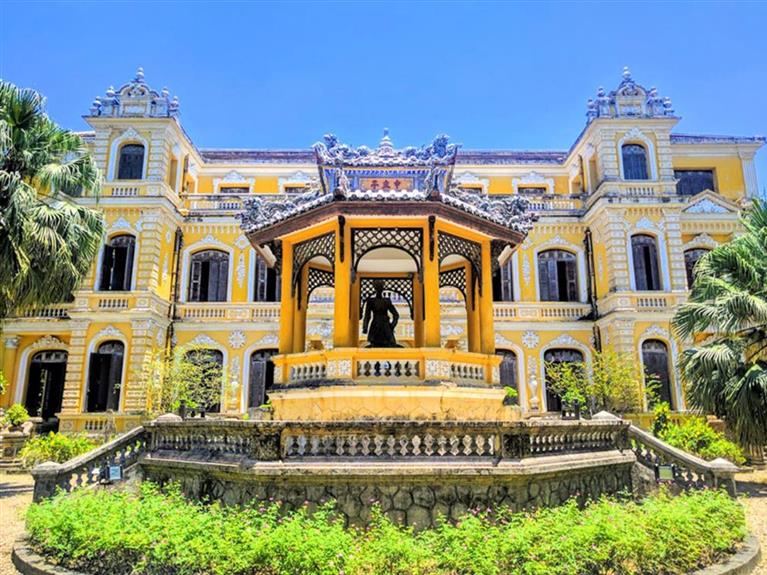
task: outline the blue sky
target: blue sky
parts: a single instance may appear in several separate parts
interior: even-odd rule
[[[0,78],[38,89],[48,97],[49,114],[67,128],[85,129],[82,117],[94,97],[129,80],[139,65],[144,67],[147,82],[158,89],[165,85],[181,99],[182,123],[198,147],[265,147],[306,148],[330,130],[349,143],[375,145],[386,125],[396,145],[421,145],[442,131],[468,148],[567,149],[584,126],[585,103],[601,84],[610,90],[618,84],[623,65],[629,65],[636,80],[671,97],[681,119],[677,132],[743,135],[767,134],[766,2],[636,3],[367,2],[306,3],[188,2],[18,2],[0,2]],[[767,150],[757,156],[760,189],[767,188]]]

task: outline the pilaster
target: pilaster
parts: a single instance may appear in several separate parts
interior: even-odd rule
[[[69,414],[80,414],[83,410],[83,395],[85,387],[85,367],[87,360],[87,332],[91,320],[71,320],[71,332],[65,382],[62,405],[62,413]]]

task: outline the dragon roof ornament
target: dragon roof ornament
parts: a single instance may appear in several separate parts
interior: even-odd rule
[[[616,89],[608,93],[600,86],[594,99],[589,99],[587,103],[587,122],[589,123],[597,118],[647,117],[651,118],[666,117],[675,117],[670,97],[661,98],[655,86],[648,89],[634,81],[628,67],[624,67],[621,82]]]
[[[313,147],[317,158],[318,164],[337,167],[386,166],[417,166],[426,167],[434,165],[453,165],[460,146],[456,144],[451,144],[447,135],[442,134],[437,136],[430,145],[418,148],[412,146],[401,149],[394,148],[387,129],[378,147],[375,150],[363,145],[355,148],[340,142],[336,136],[332,134],[325,135],[322,142],[315,143]]]
[[[139,67],[133,80],[123,85],[117,90],[110,86],[107,90],[105,96],[97,96],[92,103],[89,116],[130,117],[176,117],[179,113],[179,104],[178,97],[171,98],[167,87],[158,92],[145,83],[143,68]]]

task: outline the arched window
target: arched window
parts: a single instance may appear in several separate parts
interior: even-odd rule
[[[688,289],[691,289],[694,282],[694,270],[695,266],[701,257],[710,251],[710,250],[703,248],[699,248],[695,249],[691,249],[684,252],[685,265],[686,269]]]
[[[571,362],[583,363],[584,359],[583,355],[580,351],[572,349],[549,349],[544,354],[544,364]],[[561,398],[549,389],[549,380],[547,375],[546,384],[546,411],[560,411],[562,408]]]
[[[259,350],[251,354],[250,359],[250,363],[248,387],[248,399],[247,408],[253,408],[258,407],[266,402],[266,392],[273,386],[274,380],[274,365],[271,359],[272,356],[279,352],[275,349],[268,349],[266,350]]]
[[[90,354],[89,378],[86,401],[86,410],[90,412],[119,411],[119,405],[124,356],[124,344],[118,341],[108,341],[101,344],[96,351]]]
[[[280,301],[281,280],[281,276],[274,267],[268,267],[264,259],[256,255],[255,275],[253,301],[260,302],[276,302]]]
[[[638,291],[656,291],[662,289],[661,285],[656,241],[654,237],[647,235],[635,235],[631,237],[631,244],[635,283],[635,289]]]
[[[624,144],[621,149],[623,169],[623,180],[648,180],[649,178],[647,153],[645,148],[642,145],[630,143],[632,144]]]
[[[143,144],[127,144],[120,147],[117,180],[138,180],[143,179],[144,158],[145,150]]]
[[[25,406],[30,415],[46,420],[51,418],[61,411],[68,353],[62,350],[40,351],[31,358],[25,401]]]
[[[515,389],[519,395],[518,377],[517,366],[517,356],[513,351],[507,350],[496,350],[496,355],[501,355],[503,359],[500,365],[500,378],[501,384],[504,388],[509,387]],[[519,397],[517,394],[517,398],[513,403],[519,405]]]
[[[191,261],[189,291],[189,302],[222,302],[227,300],[229,256],[226,252],[215,250],[206,250],[192,254]]]
[[[663,341],[651,339],[647,340],[642,343],[642,361],[646,376],[649,377],[657,383],[656,395],[658,401],[667,402],[671,407],[671,409],[675,409],[671,388],[668,348]]]
[[[200,381],[195,381],[195,388],[191,395],[193,400],[197,403],[197,408],[210,413],[216,413],[220,411],[220,402],[224,377],[224,360],[222,351],[211,349],[192,349],[186,353],[186,359],[201,368],[197,375]]]
[[[104,247],[101,264],[99,291],[127,291],[131,289],[133,265],[135,250],[135,238],[131,235],[118,235],[108,240]]]
[[[514,301],[514,284],[512,260],[510,257],[496,272],[493,277],[493,297],[494,301],[500,301],[507,302]]]
[[[538,273],[540,296],[541,301],[573,302],[578,300],[577,266],[576,255],[570,252],[562,250],[547,250],[538,254]]]

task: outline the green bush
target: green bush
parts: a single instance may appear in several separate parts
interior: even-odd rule
[[[81,490],[32,505],[27,512],[27,530],[36,549],[56,563],[89,573],[200,575],[316,575],[565,575],[590,573],[640,575],[685,573],[716,561],[733,551],[747,533],[742,504],[719,491],[690,492],[674,498],[663,492],[640,503],[605,498],[581,508],[573,501],[557,508],[528,513],[513,513],[496,510],[493,517],[471,512],[454,524],[446,522],[418,533],[390,522],[379,510],[374,509],[369,528],[346,527],[327,505],[311,514],[304,509],[283,515],[277,505],[234,507],[185,501],[175,486],[165,491],[150,483],[143,483],[137,492],[122,490]]]
[[[725,458],[737,464],[743,464],[745,460],[744,454],[739,446],[726,438],[723,434],[714,430],[702,417],[695,417],[686,420],[681,425],[673,424],[667,425],[659,435],[661,439],[673,446],[708,460],[719,458]]]
[[[29,413],[23,405],[19,404],[13,404],[6,412],[4,418],[4,423],[9,426],[16,427],[21,425],[29,420]]]
[[[31,438],[20,451],[19,455],[23,467],[31,468],[40,463],[47,461],[62,463],[80,455],[96,447],[97,443],[87,437],[50,432],[48,435],[41,435]]]

